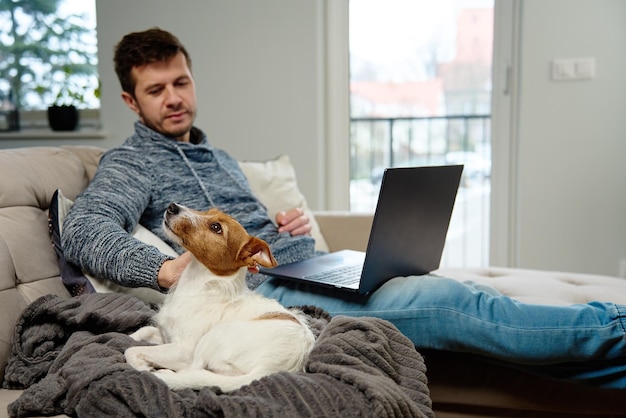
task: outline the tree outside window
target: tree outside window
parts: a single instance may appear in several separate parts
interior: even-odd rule
[[[99,98],[99,80],[97,70],[97,46],[95,12],[95,0],[0,0],[0,42],[2,46],[0,52],[0,100],[11,95],[20,110],[42,110],[53,104],[72,104],[81,109],[96,109],[100,107]]]

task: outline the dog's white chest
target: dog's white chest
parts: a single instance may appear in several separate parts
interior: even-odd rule
[[[159,328],[166,342],[175,342],[184,341],[186,344],[193,345],[209,330],[222,320],[218,307],[224,304],[219,298],[211,297],[204,294],[196,294],[186,297],[171,295],[174,296],[166,300],[156,317]]]

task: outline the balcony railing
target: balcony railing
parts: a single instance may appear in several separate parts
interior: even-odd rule
[[[465,164],[464,172],[446,242],[442,264],[446,266],[478,266],[487,264],[489,251],[489,224],[491,157],[491,115],[463,115],[459,116],[376,118],[351,118],[351,179],[350,190],[351,210],[361,212],[374,211],[383,171],[388,167],[397,167],[452,164]]]

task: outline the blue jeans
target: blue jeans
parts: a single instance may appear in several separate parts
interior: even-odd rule
[[[502,295],[490,288],[431,275],[394,278],[369,295],[365,296],[273,278],[262,283],[256,290],[263,295],[276,299],[286,306],[314,305],[324,309],[332,315],[371,316],[390,321],[415,344],[416,348],[445,350],[480,355],[540,374],[556,378],[576,380],[602,387],[626,388],[626,306],[597,302],[567,306],[552,306],[525,304]]]

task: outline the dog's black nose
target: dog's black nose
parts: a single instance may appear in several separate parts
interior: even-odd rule
[[[167,213],[170,214],[175,215],[179,213],[180,208],[176,203],[172,203],[168,206],[167,211]]]

